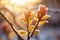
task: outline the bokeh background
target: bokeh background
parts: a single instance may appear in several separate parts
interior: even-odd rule
[[[37,9],[39,4],[44,4],[45,5],[49,8],[48,13],[50,15],[52,16],[48,19],[49,23],[44,25],[43,26],[41,30],[40,31],[39,35],[35,37],[31,38],[31,40],[60,40],[60,0],[43,0],[39,3],[37,2],[38,4],[37,5],[33,7],[33,9]],[[8,33],[4,33],[2,30],[2,27],[1,26],[6,23],[8,22],[5,21],[3,17],[0,16],[0,40],[8,40],[7,37],[8,39],[7,34]],[[11,40],[17,40],[17,37],[13,31],[12,30],[10,34]],[[7,30],[9,29],[8,27]],[[8,25],[9,24],[7,24],[7,25]],[[13,36],[12,37],[12,35],[13,35]],[[36,1],[37,1],[37,0],[36,0]]]

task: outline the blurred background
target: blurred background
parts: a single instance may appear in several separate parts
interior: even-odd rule
[[[40,30],[40,32],[38,36],[31,38],[31,40],[60,40],[60,0],[38,0],[39,1],[35,0],[33,1],[32,5],[30,4],[30,6],[28,5],[28,7],[26,7],[27,5],[23,7],[22,5],[22,8],[19,9],[16,9],[12,11],[12,9],[11,9],[11,12],[13,12],[14,14],[12,14],[13,15],[13,17],[11,16],[11,14],[5,14],[5,15],[10,15],[8,17],[11,18],[9,20],[12,20],[13,21],[13,18],[17,18],[15,20],[17,19],[17,21],[19,21],[19,19],[18,19],[20,15],[22,15],[21,13],[23,12],[21,12],[22,10],[25,10],[30,7],[31,8],[31,10],[36,10],[38,7],[39,4],[43,4],[43,5],[46,5],[50,9],[48,10],[48,14],[52,16],[48,19],[49,23],[44,25],[43,25],[42,29]],[[9,27],[9,24],[6,22],[6,20],[0,15],[0,40],[9,40],[8,38],[8,35],[9,35],[10,40],[17,40],[17,37],[16,34],[12,31],[12,29]],[[23,24],[19,25],[20,23],[18,24],[17,22],[16,23],[19,26],[23,25]],[[20,8],[15,6],[16,8]],[[19,29],[16,27],[16,29]],[[36,2],[34,2],[34,1],[36,1]],[[8,6],[10,6],[9,4]],[[34,5],[33,7],[32,5]],[[31,5],[32,7],[30,7]],[[9,7],[7,7],[8,9]],[[2,10],[3,12],[4,10]],[[25,28],[23,28],[25,30]],[[6,29],[3,29],[6,28]],[[6,2],[6,0],[5,1]],[[33,4],[33,3],[35,3]],[[17,13],[19,13],[17,14]],[[3,25],[5,25],[3,26]],[[1,6],[1,5],[0,6]],[[11,8],[11,7],[10,8]],[[21,10],[21,11],[20,10]],[[10,17],[9,17],[10,16]],[[8,27],[7,26],[8,26]],[[23,26],[22,26],[23,27]],[[10,32],[10,33],[9,32]],[[9,33],[9,34],[8,34]],[[12,36],[13,35],[13,36]]]

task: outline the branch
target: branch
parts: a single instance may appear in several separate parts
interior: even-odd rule
[[[29,40],[29,28],[28,30],[29,21],[27,19],[27,27],[28,35],[27,40]]]
[[[29,39],[32,37],[34,33],[36,28],[37,28],[40,21],[39,19],[31,35]]]
[[[13,24],[9,22],[5,16],[0,12],[0,14],[8,23],[11,27],[14,32],[15,32],[18,37],[18,40],[23,40],[17,32],[13,27]]]

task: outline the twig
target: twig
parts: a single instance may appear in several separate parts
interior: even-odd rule
[[[9,22],[5,16],[0,12],[0,14],[9,24],[18,37],[18,40],[23,40],[13,27],[13,24]]]
[[[40,20],[39,19],[31,35],[29,39],[33,36],[34,33],[36,28],[37,28]]]
[[[29,25],[29,21],[27,19],[27,31],[28,33],[27,40],[29,40],[29,31],[28,27]]]

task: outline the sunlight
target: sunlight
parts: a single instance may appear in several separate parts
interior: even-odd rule
[[[12,4],[21,5],[22,5],[33,3],[41,0],[10,0]]]

